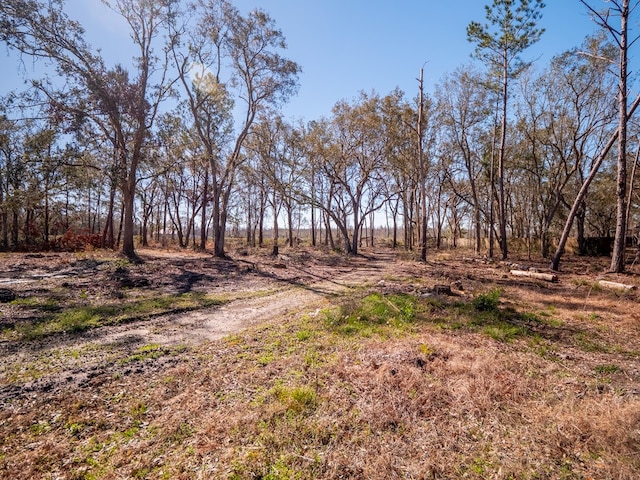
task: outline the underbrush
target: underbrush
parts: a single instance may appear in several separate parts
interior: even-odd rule
[[[544,342],[557,353],[577,348],[545,333],[562,325],[536,312],[522,312],[503,301],[503,292],[491,289],[472,298],[428,297],[373,290],[340,297],[313,314],[295,314],[180,354],[181,361],[171,368],[126,374],[93,388],[67,392],[47,399],[10,402],[0,417],[4,435],[0,441],[0,474],[12,478],[107,478],[322,479],[356,478],[379,479],[444,479],[637,478],[640,473],[640,398],[624,384],[627,371],[610,352],[602,352],[590,369],[581,360],[560,362],[531,348],[532,343]],[[154,362],[163,350],[152,343],[126,357],[122,362]]]

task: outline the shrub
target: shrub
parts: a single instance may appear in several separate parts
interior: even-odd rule
[[[499,305],[499,301],[501,294],[501,289],[494,289],[482,294],[480,294],[474,298],[472,303],[475,309],[480,312],[487,311],[493,311],[497,309]]]

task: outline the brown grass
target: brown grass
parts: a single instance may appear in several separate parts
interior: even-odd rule
[[[416,298],[416,317],[410,320],[346,334],[335,327],[336,316],[363,303],[371,288],[347,299],[335,298],[317,315],[299,312],[213,343],[166,352],[158,358],[145,358],[126,364],[110,363],[74,390],[40,391],[5,400],[0,413],[0,477],[22,479],[218,478],[223,479],[328,479],[351,478],[384,479],[634,479],[640,477],[640,371],[637,339],[640,328],[634,309],[637,299],[587,289],[568,281],[557,287],[529,282],[511,283],[498,273],[483,283],[454,271],[439,270],[439,279],[464,279],[470,295],[448,299]],[[495,287],[503,290],[497,316],[523,329],[517,337],[502,341],[493,339],[470,306],[472,289],[481,292]],[[401,276],[373,289],[389,300],[394,289],[404,288]],[[420,275],[414,267],[406,275]]]

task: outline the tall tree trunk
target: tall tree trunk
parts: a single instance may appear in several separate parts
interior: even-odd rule
[[[616,192],[617,200],[616,231],[613,248],[610,271],[616,273],[622,273],[625,269],[626,225],[626,206],[627,160],[626,156],[627,130],[627,56],[628,52],[627,41],[627,25],[629,13],[629,0],[623,0],[622,4],[620,38],[619,82],[618,115],[618,133],[617,178],[617,188]]]
[[[214,183],[213,196],[212,226],[213,231],[214,251],[214,255],[218,257],[224,257],[224,239],[223,241],[221,222],[222,224],[222,215],[220,203],[221,199],[218,186]]]
[[[164,203],[163,207],[162,226],[162,239],[161,243],[163,247],[167,247],[167,227],[168,223],[167,219],[168,215],[168,200],[166,197]]]
[[[95,210],[93,213],[93,218],[91,228],[91,233],[94,234],[97,232],[100,232],[101,228],[100,224],[102,219],[100,218],[101,212],[101,197],[102,189],[98,188],[98,196],[96,202]]]
[[[44,223],[43,227],[44,231],[43,233],[44,239],[45,244],[48,244],[49,240],[50,230],[50,217],[49,194],[49,186],[47,185],[45,186],[44,197],[45,204],[44,215]],[[90,221],[90,214],[89,216],[89,223]],[[89,210],[90,213],[90,207]]]
[[[427,256],[427,212],[426,189],[425,183],[426,181],[426,176],[423,147],[423,112],[424,104],[423,81],[423,67],[420,71],[419,86],[418,126],[418,141],[420,188],[420,192],[421,228],[421,261],[426,262]]]
[[[374,247],[374,243],[375,225],[375,213],[371,211],[369,220],[370,224],[370,238],[371,242],[370,243],[371,247]]]
[[[8,212],[4,203],[4,188],[2,178],[0,175],[0,219],[1,243],[0,247],[4,250],[8,249],[9,240],[8,231]]]
[[[12,236],[11,241],[12,239],[12,249],[17,251],[19,240],[19,215],[18,210],[14,208],[12,211],[12,226],[11,230]]]
[[[474,207],[475,236],[474,252],[478,255],[481,250],[482,246],[482,237],[481,214],[479,206],[477,203]]]
[[[247,188],[247,207],[246,230],[246,243],[248,247],[255,247],[255,237],[253,233],[253,221],[252,210],[253,206],[252,204],[253,190],[250,185]]]
[[[136,172],[142,141],[136,138],[136,145],[133,149],[134,151],[127,163],[126,143],[122,141],[122,148],[119,149],[119,158],[123,167],[126,172],[126,177],[122,179],[123,209],[123,214],[121,221],[118,238],[118,245],[120,238],[120,233],[122,233],[122,254],[131,260],[140,261],[135,251],[134,238],[134,211],[136,184]],[[140,137],[144,133],[139,130],[136,134],[136,137]]]
[[[108,210],[107,216],[102,234],[102,238],[101,243],[103,248],[113,249],[115,240],[114,233],[114,219],[115,199],[116,189],[115,184],[116,183],[112,182],[110,192]]]
[[[149,212],[149,207],[147,204],[147,199],[146,194],[143,197],[142,212],[143,216],[142,220],[141,233],[141,245],[144,247],[148,247],[148,234]]]
[[[329,215],[325,212],[324,216],[325,220],[325,227],[326,231],[325,244],[330,246],[331,250],[335,250],[335,241],[333,236],[333,232],[331,226],[331,220]]]
[[[412,229],[411,227],[413,219],[410,212],[409,207],[409,203],[408,199],[403,193],[403,213],[404,223],[403,227],[404,243],[404,247],[407,251],[411,250],[411,243]]]
[[[293,223],[293,208],[290,202],[288,201],[287,200],[286,206],[287,210],[288,228],[289,247],[292,248],[294,247]]]
[[[312,247],[315,247],[317,242],[316,237],[316,219],[315,198],[316,194],[315,193],[315,168],[312,163],[311,180],[311,243]]]
[[[508,71],[507,56],[505,51],[504,56],[504,66],[502,88],[502,108],[501,133],[498,162],[498,177],[499,199],[499,214],[500,242],[502,257],[503,261],[508,258],[508,246],[506,232],[506,221],[507,217],[506,212],[505,181],[505,175],[504,168],[506,141],[507,121],[508,87]]]
[[[586,255],[587,253],[585,233],[586,209],[586,205],[584,200],[579,207],[576,213],[576,228],[578,251],[579,255]]]
[[[222,204],[219,213],[219,220],[217,232],[217,237],[215,245],[214,256],[221,258],[226,258],[225,244],[226,238],[226,224],[228,215],[228,211],[227,209],[229,200],[230,192],[230,186],[225,192],[222,199]]]
[[[361,227],[360,222],[359,213],[357,207],[356,207],[353,214],[354,218],[353,238],[352,239],[351,244],[349,244],[349,239],[348,235],[349,234],[345,235],[345,239],[347,254],[357,255],[358,253],[359,232]],[[344,225],[346,226],[346,220]],[[359,202],[356,203],[359,205]],[[346,227],[345,231],[346,233]]]
[[[266,208],[265,203],[265,197],[264,192],[261,188],[260,197],[260,206],[258,222],[258,246],[261,247],[264,245],[264,220]]]
[[[274,203],[273,233],[273,237],[272,256],[279,256],[279,231],[278,216],[276,206],[276,198],[273,199]]]
[[[33,208],[26,208],[25,215],[24,233],[25,241],[25,246],[28,251],[29,247],[32,242],[31,233],[32,228]]]
[[[203,190],[202,203],[201,210],[200,233],[200,250],[206,250],[207,236],[207,208],[209,193],[208,189],[209,187],[209,171],[208,166],[205,169],[205,174]]]
[[[121,207],[119,223],[118,232],[116,243],[116,247],[119,247],[122,238],[124,221],[126,213],[125,212],[126,208],[126,204],[123,200]],[[133,219],[133,214],[131,210],[131,219]],[[134,257],[128,257],[134,259],[135,259],[135,255]],[[131,239],[133,238],[131,235]],[[124,251],[123,249],[123,253],[124,255]]]

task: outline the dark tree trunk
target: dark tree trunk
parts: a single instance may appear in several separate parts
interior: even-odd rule
[[[209,192],[209,172],[208,167],[205,170],[205,176],[203,190],[201,213],[200,232],[200,250],[206,250],[207,238],[207,208]]]
[[[610,271],[614,273],[624,273],[625,265],[626,230],[627,170],[627,158],[626,154],[627,146],[627,77],[628,63],[627,56],[628,52],[627,39],[627,25],[629,13],[629,0],[623,0],[620,13],[621,25],[619,40],[620,58],[619,63],[618,120],[618,145],[617,168],[617,184],[616,195],[617,199],[616,232],[614,241]]]

